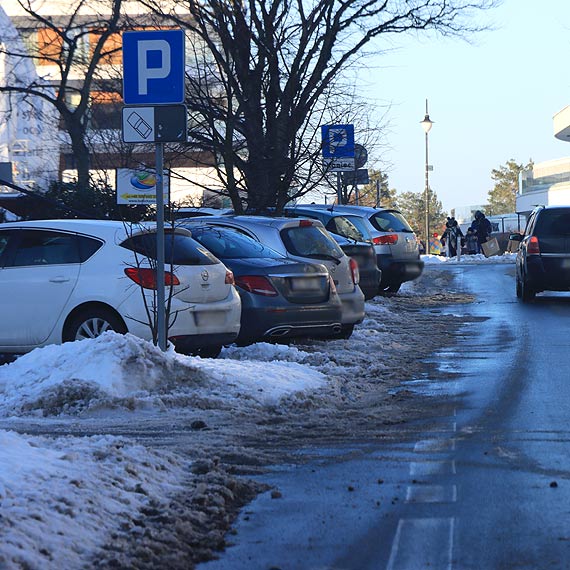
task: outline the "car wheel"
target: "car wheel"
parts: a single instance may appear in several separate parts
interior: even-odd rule
[[[126,333],[127,329],[119,316],[110,309],[106,309],[102,308],[95,308],[87,309],[78,313],[70,319],[65,328],[63,335],[63,342],[65,342],[95,338],[107,331],[113,331],[122,334]]]
[[[529,285],[527,281],[523,279],[521,282],[521,297],[520,297],[523,302],[528,302],[532,301],[535,297],[536,293]]]

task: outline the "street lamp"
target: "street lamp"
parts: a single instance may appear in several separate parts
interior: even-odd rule
[[[425,133],[425,232],[426,240],[425,253],[429,255],[430,249],[429,243],[430,239],[429,216],[429,176],[428,143],[428,134],[432,127],[433,123],[428,114],[428,101],[426,98],[426,113],[424,118],[420,123]]]

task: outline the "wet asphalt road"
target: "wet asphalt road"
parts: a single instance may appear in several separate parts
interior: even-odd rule
[[[434,354],[431,377],[410,383],[405,388],[447,399],[449,405],[444,415],[398,428],[398,437],[387,442],[363,442],[358,446],[303,450],[311,462],[282,466],[261,478],[280,490],[278,499],[266,492],[244,510],[238,520],[232,546],[217,560],[198,566],[199,570],[301,570],[530,569],[570,569],[570,295],[545,294],[526,306],[516,300],[513,265],[448,266],[455,273],[458,288],[477,295],[478,303],[451,307],[447,312],[482,317],[481,321],[466,323],[454,350]]]

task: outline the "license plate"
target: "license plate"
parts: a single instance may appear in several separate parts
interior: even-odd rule
[[[291,278],[291,286],[292,290],[300,291],[315,290],[320,290],[320,280],[313,278]]]
[[[225,314],[221,311],[202,311],[196,312],[194,314],[195,321],[197,326],[219,326],[224,324],[225,320]]]

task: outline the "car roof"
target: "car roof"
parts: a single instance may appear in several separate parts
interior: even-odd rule
[[[299,204],[296,206],[290,206],[289,209],[302,208],[307,208],[321,210],[326,210],[333,213],[338,212],[344,214],[352,214],[361,216],[364,215],[371,215],[377,212],[390,211],[400,212],[395,208],[389,208],[354,205],[320,204],[306,204],[308,205]]]
[[[118,220],[67,219],[52,219],[50,220],[36,220],[9,222],[0,225],[0,228],[8,229],[12,228],[27,229],[49,229],[87,234],[107,239],[113,238],[124,239],[140,232],[156,228],[156,222],[125,222]],[[174,228],[176,232],[183,231],[183,229]],[[165,231],[169,231],[170,227],[165,227]]]
[[[298,223],[299,218],[281,217],[269,217],[249,215],[225,215],[223,216],[211,216],[199,218],[191,218],[187,220],[179,220],[179,222],[187,222],[192,224],[199,223],[205,224],[210,223],[221,222],[225,223],[232,222],[246,226],[257,225],[268,226],[278,228],[293,226]],[[311,219],[310,221],[317,225],[322,225],[320,221]]]

